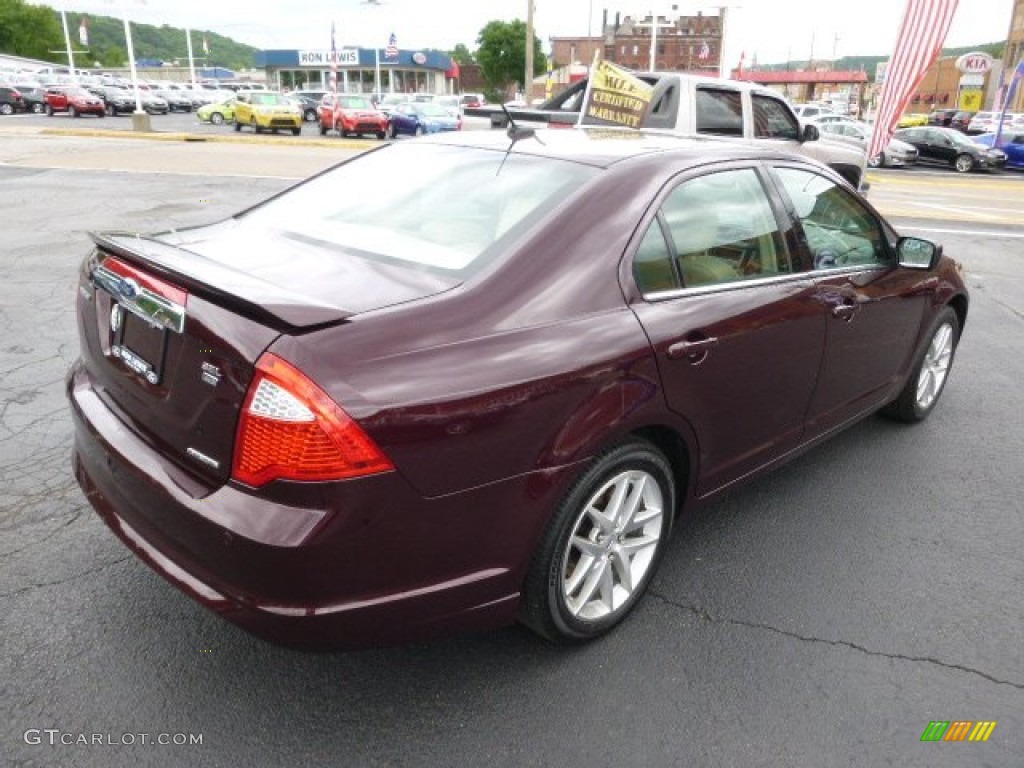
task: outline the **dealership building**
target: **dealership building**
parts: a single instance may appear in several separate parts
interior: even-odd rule
[[[398,50],[395,55],[388,56],[386,49],[347,48],[335,50],[339,91],[369,93],[376,91],[377,74],[379,70],[381,93],[426,93],[441,94],[457,90],[458,67],[447,54],[436,51]],[[331,80],[332,68],[330,49],[316,50],[263,50],[255,54],[255,67],[266,72],[268,88],[306,90],[329,89]]]

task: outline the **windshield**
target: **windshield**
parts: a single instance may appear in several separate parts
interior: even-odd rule
[[[373,107],[370,101],[363,97],[341,97],[340,102],[342,107],[352,109],[372,109]]]
[[[339,254],[461,275],[473,272],[501,250],[501,245],[536,222],[567,195],[601,171],[594,168],[560,160],[514,155],[505,156],[504,152],[416,142],[393,145],[359,156],[239,216],[240,225],[251,236],[266,231],[325,247]]]
[[[251,92],[249,95],[249,101],[254,105],[268,106],[289,105],[289,101],[281,95],[276,93],[269,93]]]
[[[422,103],[416,105],[416,109],[421,115],[428,116],[434,116],[445,117],[449,114],[441,107],[432,103]]]

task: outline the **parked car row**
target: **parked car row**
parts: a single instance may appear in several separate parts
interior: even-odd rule
[[[927,125],[952,128],[970,135],[980,135],[997,129],[1001,113],[993,111],[974,111],[951,109],[935,110],[927,116]],[[1024,129],[1024,113],[1016,113],[1008,112],[1003,123],[1003,129],[1014,128]]]

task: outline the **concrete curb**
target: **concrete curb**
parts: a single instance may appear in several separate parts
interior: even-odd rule
[[[290,136],[262,136],[238,134],[205,134],[182,132],[143,132],[97,129],[46,128],[28,129],[11,126],[14,130],[0,129],[0,133],[11,133],[43,135],[124,139],[137,139],[153,141],[180,142],[291,145],[289,146],[353,149],[368,149],[378,144],[340,138],[334,139],[325,138],[301,139]]]

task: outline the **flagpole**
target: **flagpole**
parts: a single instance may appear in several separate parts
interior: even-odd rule
[[[375,46],[374,50],[375,58],[375,98],[381,98],[381,88],[380,84],[381,80],[380,60],[379,53],[379,48]]]
[[[588,74],[585,90],[578,117],[577,126],[582,126],[587,107],[596,69],[600,60],[601,50],[598,46],[594,52],[593,61]]]

